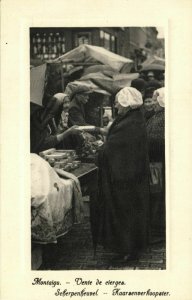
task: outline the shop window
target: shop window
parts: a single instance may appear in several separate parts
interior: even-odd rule
[[[112,52],[116,52],[116,40],[115,36],[112,35],[111,38],[111,50]]]
[[[54,59],[59,56],[64,54],[66,51],[65,45],[66,45],[65,35],[61,33],[58,32],[54,33],[47,33],[43,32],[45,33],[38,33],[34,34],[31,38],[31,57],[34,58],[39,58],[43,60],[49,60]]]
[[[83,44],[91,44],[91,33],[89,32],[79,32],[81,33],[76,33],[75,36],[75,47],[77,47]]]
[[[116,53],[116,39],[115,35],[108,33],[102,30],[100,30],[100,45],[106,49]]]

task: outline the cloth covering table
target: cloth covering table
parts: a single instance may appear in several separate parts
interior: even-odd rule
[[[74,193],[74,183],[72,179],[66,179],[60,178],[52,167],[44,160],[36,154],[31,154],[31,228],[32,242],[43,244],[50,243],[56,243],[58,237],[66,233],[73,224],[75,222],[81,222],[82,218],[83,207],[81,193]]]

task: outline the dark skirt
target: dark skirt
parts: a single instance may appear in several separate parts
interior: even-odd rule
[[[99,240],[102,245],[106,248],[122,254],[132,254],[138,252],[147,246],[148,242],[149,216],[149,185],[147,176],[131,182],[127,180],[118,182],[114,180],[112,182],[110,172],[107,164],[107,160],[102,160],[102,164],[100,161],[99,176],[99,200],[100,221]]]

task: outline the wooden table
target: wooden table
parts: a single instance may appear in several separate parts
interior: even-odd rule
[[[78,169],[76,169],[70,172],[73,174],[79,179],[82,191],[83,196],[89,195],[90,196],[90,200],[91,202],[91,198],[96,194],[97,194],[98,184],[98,169],[96,165],[92,163],[81,163],[81,164]]]
[[[97,202],[98,180],[98,169],[95,164],[91,163],[81,163],[81,164],[78,169],[76,169],[70,172],[78,178],[80,182],[83,197],[84,196],[89,196],[90,200],[89,202],[90,206],[90,219],[91,227],[93,242],[93,247],[95,250],[95,223],[97,220],[95,210],[95,206]],[[56,248],[56,244],[49,244],[45,245],[35,245],[35,247],[32,252],[32,270],[37,270],[40,266],[42,262],[42,253],[44,253],[43,260],[48,262],[54,260],[55,258]]]
[[[96,165],[92,163],[81,163],[81,164],[79,168],[72,171],[70,172],[73,174],[79,179],[83,196],[89,195],[90,199],[90,219],[92,235],[94,254],[95,254],[97,242],[97,237],[98,217],[98,212],[97,208],[98,202],[97,203],[98,191],[98,169]]]

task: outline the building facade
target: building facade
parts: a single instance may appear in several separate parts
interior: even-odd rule
[[[75,48],[82,44],[87,44],[100,46],[120,55],[133,59],[136,67],[149,56],[147,55],[153,54],[154,49],[157,47],[157,36],[158,32],[155,27],[84,27],[78,28],[72,27],[74,28],[30,28],[30,57],[33,59],[52,60]]]

